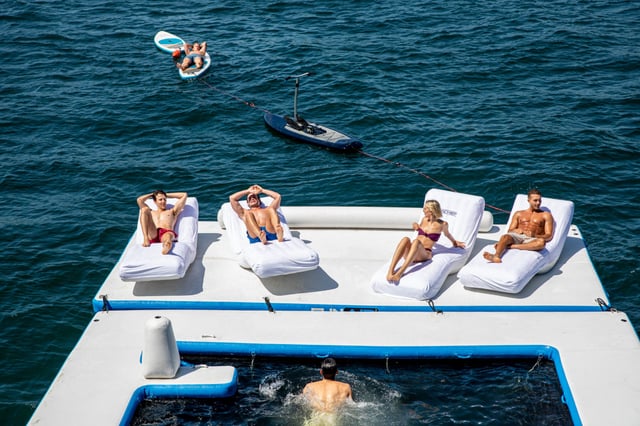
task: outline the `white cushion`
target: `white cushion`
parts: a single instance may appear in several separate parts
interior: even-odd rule
[[[249,268],[260,278],[264,278],[301,272],[316,269],[319,263],[319,258],[317,253],[298,238],[293,237],[281,209],[277,210],[283,228],[285,241],[281,242],[275,241],[270,241],[266,244],[257,243],[251,244],[248,239],[245,225],[228,202],[221,206],[219,217],[224,225],[232,250],[238,257],[238,261],[242,267]],[[273,200],[269,197],[261,197],[262,202],[267,206]],[[244,208],[248,208],[244,199],[241,204]]]
[[[458,276],[464,287],[486,289],[509,293],[519,293],[534,275],[547,272],[553,268],[561,254],[572,220],[574,209],[574,202],[543,197],[541,209],[551,212],[554,219],[554,233],[552,239],[546,244],[545,248],[539,251],[508,249],[502,257],[502,263],[492,263],[483,258],[484,251],[495,253],[494,244],[488,245],[483,249],[466,265],[460,271]],[[517,194],[507,225],[510,224],[515,212],[529,208],[526,194]]]
[[[140,221],[138,218],[137,228],[135,233],[122,257],[119,273],[122,281],[147,281],[166,280],[182,278],[195,258],[197,246],[199,208],[197,198],[188,196],[185,207],[178,217],[175,227],[178,237],[170,252],[164,256],[161,252],[162,244],[158,243],[152,244],[148,247],[142,247],[143,237]],[[167,208],[171,208],[178,199],[168,199]],[[147,200],[147,204],[154,210],[158,209],[152,200]]]
[[[376,271],[371,282],[374,291],[391,295],[422,300],[432,299],[436,296],[448,275],[458,271],[465,263],[474,247],[485,204],[482,197],[437,189],[430,189],[425,196],[425,200],[434,199],[438,201],[443,213],[442,219],[448,222],[451,235],[457,240],[466,243],[466,249],[453,248],[449,239],[443,234],[433,248],[433,257],[430,261],[416,263],[408,268],[397,284],[386,281],[387,272],[390,264],[390,260]],[[389,260],[392,256],[396,247],[389,247]],[[423,216],[415,218],[418,224]],[[410,238],[417,237],[415,231]],[[412,223],[406,223],[409,230]]]

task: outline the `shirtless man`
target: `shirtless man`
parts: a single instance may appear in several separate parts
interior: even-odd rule
[[[276,240],[280,242],[284,241],[283,234],[283,230],[277,213],[281,200],[281,195],[275,191],[264,189],[258,185],[253,185],[247,189],[239,191],[233,194],[229,198],[231,207],[244,222],[247,229],[247,235],[251,243],[261,242],[266,245],[268,241]],[[264,194],[273,198],[273,200],[269,206],[263,207],[259,195]],[[245,195],[249,209],[244,209],[239,201]]]
[[[552,239],[554,230],[553,218],[550,212],[540,210],[542,196],[538,189],[533,189],[528,192],[529,209],[517,211],[514,215],[509,227],[507,234],[503,235],[495,246],[496,250],[494,255],[488,252],[483,253],[484,258],[493,263],[502,263],[501,259],[504,253],[507,249],[514,249],[538,251],[544,248],[547,242]]]
[[[347,401],[353,402],[352,395],[352,390],[349,384],[337,381],[335,379],[337,372],[337,365],[334,359],[330,358],[323,359],[320,371],[323,378],[322,380],[310,383],[306,385],[303,391],[303,395],[308,403],[314,410],[326,413],[330,413],[335,411]]]
[[[190,67],[192,63],[198,68],[202,68],[207,47],[206,41],[201,44],[197,42],[194,42],[193,46],[185,43],[184,50],[185,56],[182,62],[175,65],[179,68],[183,71]]]
[[[182,192],[170,193],[168,194],[161,190],[157,190],[152,193],[142,195],[137,198],[137,203],[140,209],[140,219],[144,240],[142,246],[147,247],[154,243],[162,243],[162,254],[168,254],[173,245],[173,241],[178,237],[174,229],[178,216],[183,210],[187,200],[187,192]],[[179,198],[176,203],[171,209],[167,210],[167,198]],[[158,210],[152,210],[145,202],[151,198],[155,203]]]

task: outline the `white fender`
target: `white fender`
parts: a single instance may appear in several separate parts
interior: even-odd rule
[[[161,316],[155,316],[147,321],[145,325],[144,342],[144,346],[142,360],[142,367],[144,378],[151,379],[174,378],[180,366],[180,358],[176,340],[174,334],[170,320]]]
[[[491,212],[485,210],[483,212],[479,228],[479,232],[490,232],[493,226],[493,216]]]

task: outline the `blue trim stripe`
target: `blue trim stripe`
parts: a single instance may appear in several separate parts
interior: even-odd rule
[[[108,300],[108,310],[227,310],[266,311],[268,306],[263,302],[230,302],[208,301],[176,301],[154,300]],[[478,306],[434,305],[437,309],[446,312],[598,312],[602,310],[594,301],[594,305],[540,305],[512,306],[492,305]],[[391,312],[430,312],[431,308],[426,303],[422,306],[388,306],[382,305],[376,306],[333,304],[292,303],[270,303],[275,311],[310,311],[314,310],[337,311],[368,311]],[[95,313],[103,310],[103,303],[102,299],[95,298],[92,304]]]

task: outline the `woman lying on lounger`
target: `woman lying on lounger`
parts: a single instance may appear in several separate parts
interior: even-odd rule
[[[454,247],[464,248],[466,243],[456,241],[449,231],[447,222],[441,219],[442,215],[441,209],[437,200],[426,200],[423,208],[424,216],[420,224],[414,222],[411,227],[418,232],[416,237],[412,242],[408,237],[404,237],[398,244],[389,267],[387,274],[387,281],[392,282],[398,282],[408,267],[413,263],[426,261],[431,259],[433,255],[432,249],[435,244],[443,233],[451,242]],[[401,258],[405,258],[402,266],[397,270],[395,269]]]

